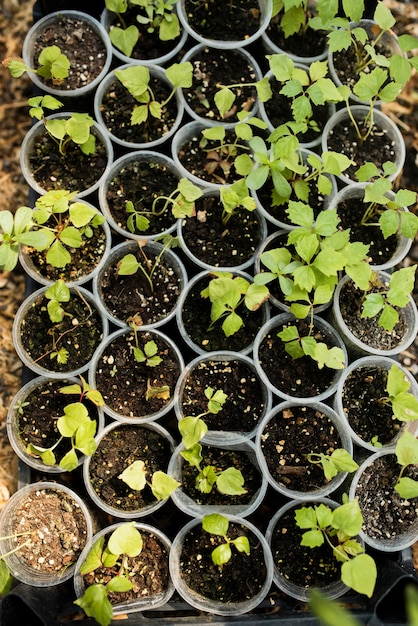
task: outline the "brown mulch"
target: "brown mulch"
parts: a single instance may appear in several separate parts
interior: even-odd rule
[[[0,273],[0,509],[17,487],[17,457],[11,450],[7,438],[5,425],[8,407],[21,382],[21,366],[13,347],[12,336],[12,323],[15,312],[24,296],[24,276],[16,271],[12,273]],[[20,144],[30,125],[26,101],[31,94],[31,80],[27,77],[17,80],[11,79],[6,69],[0,65],[0,210],[8,209],[14,211],[17,207],[28,203],[28,188],[20,172],[19,159]],[[418,75],[415,75],[396,102],[383,108],[398,125],[405,139],[407,148],[407,164],[399,182],[400,186],[418,191]],[[0,0],[0,62],[6,57],[20,55],[24,37],[32,22],[33,0]],[[393,0],[384,0],[397,17],[396,32],[408,32],[418,37],[418,9],[416,3],[404,3]],[[418,347],[417,342],[401,357],[402,363],[418,377]],[[416,263],[418,259],[418,245],[416,241],[405,263]],[[416,564],[418,568],[418,548],[414,552]]]

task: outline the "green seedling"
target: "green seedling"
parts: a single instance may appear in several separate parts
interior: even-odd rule
[[[328,103],[338,103],[343,99],[336,86],[328,76],[328,61],[316,61],[311,64],[308,71],[302,68],[296,67],[291,58],[284,54],[267,55],[272,75],[283,85],[279,93],[285,95],[291,102],[291,109],[294,122],[302,125],[302,133],[305,133],[309,128],[319,133],[321,129],[314,117],[314,107],[322,106]]]
[[[242,177],[248,176],[253,169],[254,165],[249,153],[250,149],[248,143],[253,136],[253,128],[264,130],[266,126],[265,122],[255,117],[246,119],[247,112],[242,111],[237,114],[239,121],[231,131],[220,125],[202,130],[199,146],[206,154],[204,170],[219,183],[223,185],[230,182],[233,172]]]
[[[386,405],[390,405],[392,409],[394,419],[404,422],[412,421],[418,419],[418,400],[411,391],[411,383],[399,367],[394,363],[389,370],[386,384],[387,396],[380,398],[378,402]]]
[[[313,313],[313,307],[331,302],[339,277],[339,273],[344,270],[361,286],[367,286],[371,270],[366,260],[368,247],[358,242],[351,243],[349,230],[341,230],[336,209],[322,210],[315,219],[311,206],[301,202],[290,201],[287,211],[291,224],[296,227],[288,234],[286,247],[264,251],[260,257],[261,263],[267,269],[254,277],[254,282],[260,285],[278,281],[285,300],[289,305],[291,313],[298,319],[306,318]]]
[[[222,321],[221,326],[226,338],[238,332],[245,323],[237,311],[241,305],[250,311],[257,311],[268,298],[269,294],[267,287],[250,282],[245,278],[238,275],[234,276],[231,272],[214,272],[213,277],[209,282],[208,287],[201,291],[202,298],[209,298],[211,305],[211,321],[209,329],[213,328]]]
[[[34,225],[33,214],[33,210],[27,206],[22,206],[17,209],[15,213],[5,209],[0,212],[0,269],[6,271],[12,271],[17,265],[19,254],[19,246],[24,245],[33,246],[37,245],[46,246],[48,242],[48,237],[46,233],[38,233],[32,230]]]
[[[88,113],[72,113],[69,118],[49,118],[45,119],[45,128],[52,139],[56,142],[59,147],[59,151],[62,156],[66,156],[66,151],[69,145],[74,144],[79,147],[82,152],[87,155],[95,153],[96,147],[96,136],[89,131],[94,124],[93,118]]]
[[[257,99],[261,102],[267,102],[272,96],[271,88],[267,76],[258,81],[250,83],[242,83],[227,85],[218,84],[217,87],[219,88],[214,97],[214,102],[222,118],[226,120],[229,116],[236,99],[236,92],[233,91],[234,88],[240,90],[245,87],[254,87],[257,93]],[[243,110],[248,116],[249,112],[244,108]]]
[[[367,81],[367,76],[371,75],[376,68],[384,72],[384,79],[382,83],[392,94],[400,91],[410,78],[414,67],[418,65],[417,59],[407,57],[406,53],[418,48],[418,40],[411,35],[401,35],[398,39],[398,44],[402,53],[391,53],[387,56],[379,52],[379,47],[385,34],[392,34],[392,28],[396,24],[396,20],[389,8],[384,3],[378,2],[373,15],[374,23],[370,37],[365,28],[359,24],[364,10],[362,3],[344,3],[343,9],[346,13],[346,17],[332,17],[324,27],[329,28],[328,41],[329,51],[334,52],[353,49],[356,60],[356,71],[361,80]],[[356,93],[356,85],[353,91],[362,99],[369,100]],[[356,22],[353,27],[352,22]]]
[[[207,515],[202,518],[202,529],[212,535],[216,535],[222,537],[225,542],[217,546],[211,553],[212,562],[220,567],[221,567],[230,561],[232,557],[232,545],[238,552],[245,553],[248,557],[250,554],[250,546],[248,538],[244,535],[241,535],[233,539],[228,538],[229,519],[219,514],[216,513]]]
[[[114,72],[116,77],[137,102],[132,111],[131,118],[131,124],[136,125],[145,124],[150,116],[157,119],[161,119],[163,109],[172,98],[178,89],[191,87],[192,83],[192,76],[193,68],[190,62],[176,63],[165,69],[165,74],[172,87],[170,94],[164,101],[160,102],[156,100],[152,89],[150,85],[151,76],[148,67],[141,65],[134,65],[121,69],[116,69]]]
[[[7,58],[2,62],[3,66],[7,67],[10,73],[13,78],[19,78],[25,73],[35,73],[42,78],[51,79],[53,84],[58,86],[62,84],[69,74],[70,62],[67,56],[63,54],[58,46],[53,45],[44,48],[39,55],[37,61],[38,66],[36,69],[28,67],[21,58]]]
[[[168,196],[157,196],[153,201],[151,207],[144,210],[136,210],[132,201],[127,201],[126,206],[126,211],[129,215],[127,222],[127,227],[131,233],[140,232],[144,232],[148,230],[151,218],[155,217],[157,218],[163,215],[171,208],[172,215],[177,219],[193,216],[195,211],[195,202],[202,194],[202,190],[186,178],[181,178],[175,190]]]
[[[396,271],[391,274],[388,287],[385,286],[378,276],[378,272],[372,272],[368,292],[364,293],[361,316],[363,318],[373,318],[378,316],[378,325],[388,332],[392,331],[399,320],[399,313],[397,309],[402,309],[409,303],[411,294],[414,287],[416,264]]]
[[[197,443],[207,434],[208,430],[206,423],[203,419],[206,416],[212,414],[218,414],[222,409],[227,399],[227,395],[221,390],[215,390],[208,386],[204,391],[205,396],[207,400],[207,410],[196,416],[186,416],[179,421],[179,430],[182,437],[182,442],[186,450],[190,449]]]
[[[285,350],[294,360],[302,357],[307,356],[316,361],[319,369],[326,367],[332,369],[342,369],[346,366],[344,353],[342,349],[335,346],[330,348],[323,342],[319,342],[312,336],[313,330],[313,326],[311,323],[309,335],[301,337],[297,326],[291,325],[280,331],[277,335],[285,344]]]
[[[67,303],[71,300],[71,292],[64,280],[59,279],[45,291],[45,297],[48,301],[46,309],[48,313],[52,326],[49,330],[52,340],[52,347],[50,351],[37,359],[39,360],[49,354],[51,359],[56,359],[58,363],[63,364],[67,363],[69,355],[68,351],[64,346],[60,347],[60,344],[69,333],[78,329],[80,323],[86,324],[93,311],[90,305],[78,291],[77,293],[83,300],[88,310],[88,315],[82,322],[75,320],[71,313],[65,311],[62,304]],[[62,331],[60,325],[65,316],[73,318],[73,323],[70,329]]]
[[[295,518],[297,526],[304,531],[302,535],[301,545],[314,549],[326,543],[337,561],[342,563],[341,568],[341,579],[343,583],[354,590],[370,598],[374,590],[377,574],[376,564],[371,556],[365,553],[363,547],[356,538],[362,528],[363,518],[357,500],[345,503],[333,509],[324,504],[305,506],[295,510]]]
[[[151,293],[154,293],[154,283],[153,281],[155,272],[157,269],[165,252],[176,243],[176,239],[169,236],[159,252],[155,257],[153,261],[146,256],[143,245],[140,242],[138,245],[140,252],[143,258],[143,262],[138,261],[136,256],[130,252],[120,260],[117,265],[117,274],[121,276],[126,275],[132,275],[140,271],[147,281],[150,287]]]
[[[77,192],[71,192],[64,190],[52,190],[37,199],[33,213],[33,218],[36,225],[35,232],[40,233],[48,239],[46,247],[39,244],[32,246],[39,251],[46,251],[46,263],[61,269],[71,263],[71,250],[82,247],[83,238],[92,238],[94,230],[105,222],[105,218],[98,209],[90,206],[81,201],[72,201]]]
[[[321,465],[326,479],[330,480],[340,472],[353,472],[357,470],[359,466],[353,459],[347,450],[340,448],[342,449],[335,449],[332,453],[328,455],[321,453],[310,453],[305,456],[309,462]]]
[[[356,172],[356,176],[359,182],[373,181],[366,185],[364,196],[365,211],[361,223],[365,225],[379,226],[385,239],[393,235],[400,235],[414,240],[418,230],[418,217],[414,212],[404,210],[404,208],[414,206],[418,200],[416,192],[406,189],[399,189],[393,192],[393,183],[388,177],[396,171],[396,165],[391,162],[387,162],[382,165],[383,175],[374,163],[368,162],[359,168]]]
[[[39,120],[43,119],[46,115],[45,110],[56,111],[63,107],[63,103],[58,100],[50,95],[47,94],[42,96],[34,96],[28,99],[29,111],[30,118]]]
[[[151,489],[152,493],[157,500],[166,500],[171,494],[180,484],[180,483],[162,471],[158,470],[152,474],[151,478],[147,480],[147,475],[149,471],[143,460],[135,460],[117,477],[135,491],[142,491],[148,485]]]
[[[87,456],[93,454],[97,446],[94,438],[97,428],[96,421],[89,417],[88,410],[82,401],[86,398],[93,402],[96,406],[104,406],[104,399],[98,390],[91,389],[87,382],[80,375],[81,385],[74,384],[61,388],[60,392],[64,394],[79,394],[79,401],[64,406],[64,414],[57,419],[57,429],[60,436],[54,444],[48,448],[44,448],[30,444],[26,447],[28,453],[40,458],[45,465],[52,466],[57,464],[57,459],[54,451],[61,442],[65,439],[69,440],[71,448],[62,458],[59,462],[59,466],[65,471],[73,471],[78,465],[78,452]]]
[[[141,36],[139,28],[134,24],[127,26],[125,21],[124,16],[127,11],[131,11],[137,7],[138,12],[136,18],[138,23],[145,26],[148,33],[156,33],[161,41],[169,41],[178,37],[180,33],[180,25],[175,10],[175,5],[178,0],[105,0],[106,9],[116,14],[121,26],[114,26],[110,29],[109,34],[112,44],[124,54],[130,58],[134,48]]]
[[[135,346],[132,347],[132,350],[134,358],[137,363],[144,363],[147,368],[154,368],[161,364],[163,360],[158,351],[158,347],[154,340],[147,341],[143,347],[143,349],[139,347],[138,334],[142,321],[138,315],[128,318],[127,322],[132,329],[134,334]],[[153,386],[151,383],[151,377],[148,377],[147,382],[147,387],[145,397],[147,401],[154,398],[169,399],[170,395],[170,389],[168,385],[158,386]]]
[[[396,444],[395,452],[397,461],[401,468],[395,487],[396,492],[404,499],[407,500],[418,497],[418,481],[408,477],[402,476],[408,466],[416,466],[418,463],[418,441],[416,437],[407,431],[405,431]]]
[[[0,265],[3,269],[13,269],[17,262],[19,244],[24,245],[30,250],[45,252],[45,259],[48,264],[60,269],[71,263],[71,251],[81,247],[84,238],[91,238],[95,228],[104,223],[105,218],[98,210],[80,201],[72,200],[76,194],[65,190],[52,190],[36,199],[34,210],[27,207],[19,207],[14,215],[7,211],[1,211],[0,218]]]
[[[202,418],[210,414],[216,414],[221,411],[227,398],[226,394],[221,390],[214,390],[213,388],[207,387],[204,392],[208,402],[206,411],[196,416],[186,416],[179,421],[179,429],[184,447],[180,454],[188,462],[190,466],[195,467],[198,471],[196,478],[196,488],[203,493],[210,493],[215,486],[220,493],[228,495],[241,495],[247,493],[243,486],[244,484],[244,478],[241,472],[234,467],[230,467],[224,470],[220,470],[213,466],[209,466],[201,467],[202,459],[202,447],[199,441],[205,436],[208,431],[207,424]]]
[[[94,572],[101,567],[110,570],[106,582],[97,582],[87,587],[82,597],[74,601],[76,605],[80,606],[88,617],[92,617],[102,626],[107,626],[111,623],[113,616],[113,608],[109,598],[109,593],[122,593],[130,590],[134,587],[129,579],[130,565],[129,559],[137,556],[141,553],[143,542],[141,534],[135,527],[135,522],[127,522],[117,527],[109,537],[107,543],[103,536],[93,545],[80,569],[81,576]]]
[[[223,208],[222,213],[222,223],[226,226],[233,215],[236,215],[239,209],[243,209],[246,211],[254,211],[256,204],[254,199],[250,195],[245,179],[243,178],[227,186],[222,186],[220,192],[220,197]]]
[[[270,180],[272,185],[272,206],[278,206],[288,203],[292,195],[299,201],[309,203],[309,196],[312,192],[321,195],[329,195],[332,191],[332,184],[328,175],[341,175],[353,162],[344,155],[339,153],[330,151],[318,155],[310,154],[304,159],[297,134],[303,131],[304,125],[296,122],[279,125],[269,137],[267,143],[262,137],[256,136],[249,140],[249,144],[252,151],[253,165],[246,178],[248,188],[252,190],[259,190]]]

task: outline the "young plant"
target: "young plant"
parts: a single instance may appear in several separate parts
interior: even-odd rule
[[[385,239],[393,235],[400,235],[414,240],[418,230],[418,217],[414,212],[403,209],[416,205],[417,195],[413,190],[403,189],[393,190],[393,183],[388,177],[396,171],[396,165],[391,162],[387,162],[382,165],[383,175],[374,163],[368,162],[359,168],[355,174],[360,183],[372,180],[365,188],[364,197],[365,210],[361,223],[364,225],[379,226]]]
[[[94,119],[87,113],[80,113],[74,112],[67,118],[51,118],[45,117],[45,109],[56,110],[63,106],[62,102],[51,96],[46,95],[44,96],[36,96],[28,100],[30,116],[39,120],[44,119],[44,125],[47,132],[51,138],[59,147],[60,154],[65,157],[69,145],[74,144],[79,147],[82,152],[87,155],[95,153],[96,147],[96,136],[89,131],[94,124]]]
[[[15,213],[5,209],[0,212],[0,269],[4,271],[12,271],[17,265],[19,253],[19,246],[24,245],[33,246],[37,245],[42,247],[47,246],[48,241],[48,237],[46,233],[41,233],[32,230],[34,225],[33,214],[33,210],[27,206],[22,206],[17,209]]]
[[[345,503],[333,509],[322,503],[318,505],[301,507],[295,511],[295,518],[297,526],[304,531],[302,535],[301,545],[314,549],[323,545],[324,543],[328,545],[335,559],[341,563],[341,579],[343,583],[354,590],[370,598],[374,590],[377,574],[376,564],[371,556],[365,553],[363,548],[356,538],[360,531],[363,523],[363,519],[357,499]]]
[[[361,318],[373,318],[378,316],[378,325],[388,332],[392,331],[399,320],[399,314],[398,309],[404,308],[408,304],[414,285],[416,265],[401,268],[390,275],[389,285],[387,286],[380,280],[377,272],[373,271],[370,278],[368,289],[365,291],[362,302]]]
[[[166,500],[171,494],[171,493],[181,484],[161,470],[156,470],[148,480],[146,475],[150,472],[143,460],[135,460],[117,477],[121,480],[133,490],[138,491],[142,491],[147,485],[151,488],[152,493],[157,500]]]
[[[203,459],[202,454],[202,447],[199,441],[205,436],[208,431],[206,423],[202,418],[210,414],[218,414],[222,409],[227,397],[222,390],[218,390],[208,387],[204,392],[208,401],[207,410],[197,416],[187,416],[181,419],[178,425],[182,440],[185,449],[181,453],[182,457],[188,462],[190,466],[195,467],[198,471],[196,478],[196,488],[203,493],[210,493],[215,486],[220,493],[228,495],[241,495],[247,493],[243,486],[244,484],[244,478],[241,472],[234,467],[230,467],[224,470],[217,469],[216,466],[209,465],[202,468],[201,464]]]
[[[346,366],[344,354],[343,350],[336,346],[330,348],[323,342],[318,342],[313,335],[313,324],[311,323],[309,327],[309,331],[308,335],[301,336],[296,325],[291,325],[280,331],[277,335],[285,344],[285,350],[294,360],[302,357],[307,356],[316,361],[319,369],[326,367],[332,369],[342,369]]]
[[[268,78],[264,77],[258,81],[250,83],[242,83],[227,85],[218,84],[217,87],[219,88],[214,97],[214,102],[222,118],[227,119],[233,109],[236,96],[236,92],[232,91],[234,87],[240,89],[247,87],[254,87],[257,93],[257,97],[260,102],[266,102],[272,97],[272,93]],[[243,113],[248,115],[248,112],[244,109]]]
[[[283,85],[279,93],[285,95],[291,102],[291,109],[294,122],[301,125],[301,132],[305,133],[309,128],[317,132],[321,130],[314,116],[314,107],[322,106],[328,103],[336,103],[341,102],[342,98],[336,86],[328,76],[328,61],[316,61],[311,64],[308,71],[302,68],[296,67],[292,59],[284,54],[267,55],[272,75]]]
[[[126,211],[129,215],[127,222],[127,227],[132,234],[137,231],[144,232],[148,230],[152,217],[157,218],[165,214],[171,208],[172,215],[177,219],[193,216],[195,211],[195,202],[202,194],[202,190],[186,178],[181,178],[175,190],[168,196],[157,196],[153,201],[151,207],[141,210],[136,210],[132,201],[126,201]]]
[[[418,441],[416,437],[407,431],[405,431],[398,441],[395,450],[397,461],[401,468],[395,487],[396,492],[404,499],[407,500],[418,497],[418,481],[403,475],[408,466],[416,466],[418,463]]]
[[[48,332],[52,338],[52,348],[44,355],[38,359],[45,357],[48,353],[51,359],[56,359],[58,363],[63,364],[67,363],[69,355],[68,351],[65,347],[65,339],[69,333],[78,328],[80,323],[86,324],[93,311],[88,302],[83,298],[84,302],[88,308],[88,314],[84,321],[75,320],[72,314],[64,309],[62,304],[70,302],[71,298],[71,292],[64,280],[59,279],[45,291],[45,297],[48,301],[46,308],[52,325]],[[64,316],[72,318],[73,322],[71,328],[63,331],[61,326]],[[63,341],[64,345],[60,345]]]
[[[46,251],[46,263],[61,269],[71,263],[71,251],[82,246],[83,238],[92,238],[94,230],[105,222],[105,218],[98,210],[80,201],[72,201],[76,193],[63,190],[51,190],[36,200],[33,212],[34,226],[35,233],[41,234],[47,238],[47,245],[36,244],[32,247],[39,251]]]
[[[227,186],[222,186],[220,190],[220,197],[223,208],[222,213],[222,223],[226,226],[233,215],[236,215],[239,209],[243,209],[246,211],[253,211],[256,207],[256,202],[250,195],[245,179],[243,178]]]
[[[281,125],[275,129],[266,142],[262,137],[256,136],[249,140],[249,144],[252,151],[253,166],[246,177],[247,187],[252,190],[260,190],[270,179],[272,186],[272,206],[279,206],[287,203],[293,194],[293,199],[308,203],[311,191],[322,196],[331,194],[332,188],[332,183],[327,175],[334,175],[338,176],[354,163],[343,154],[335,152],[325,152],[320,156],[311,154],[304,158],[297,135],[304,127],[302,123],[290,122]]]
[[[386,384],[387,396],[380,398],[378,402],[385,404],[389,404],[392,408],[394,418],[402,422],[414,421],[418,419],[418,400],[411,391],[411,383],[398,366],[394,363],[389,370]]]
[[[159,252],[155,257],[154,260],[148,258],[144,250],[144,246],[139,242],[138,247],[143,258],[142,262],[138,261],[136,256],[131,253],[126,254],[117,264],[117,274],[122,276],[125,275],[132,275],[139,271],[146,279],[150,287],[151,293],[154,293],[154,284],[153,280],[155,272],[159,266],[163,255],[170,247],[174,245],[175,238],[169,236]],[[137,316],[136,320],[138,323],[139,319]]]
[[[135,344],[132,348],[132,352],[135,360],[138,363],[144,363],[147,368],[153,368],[159,365],[163,360],[159,354],[157,344],[152,340],[146,342],[143,350],[139,347],[138,334],[142,321],[139,315],[128,318],[127,322],[132,329],[134,334]],[[151,377],[150,375],[147,380],[147,387],[145,397],[147,401],[153,398],[169,399],[170,395],[170,391],[169,386],[165,385],[161,386],[152,386]]]
[[[112,620],[113,614],[113,608],[109,598],[110,593],[122,593],[130,590],[134,587],[129,579],[130,568],[131,568],[130,560],[141,554],[143,542],[141,534],[135,527],[135,522],[127,522],[117,527],[108,538],[107,543],[104,536],[98,539],[92,547],[80,569],[80,577],[104,568],[109,571],[109,575],[104,579],[100,578],[104,582],[97,582],[87,587],[82,597],[73,602],[82,608],[88,617],[92,617],[102,626],[108,626]]]
[[[3,66],[7,67],[10,73],[13,78],[19,78],[25,73],[35,73],[43,78],[50,79],[54,85],[61,85],[69,74],[70,62],[67,56],[63,54],[58,46],[53,45],[44,48],[40,53],[37,60],[37,69],[28,67],[21,58],[7,58],[2,62]]]
[[[240,306],[244,306],[250,311],[257,311],[269,297],[269,292],[265,285],[258,285],[255,283],[251,283],[245,278],[238,275],[234,276],[231,272],[214,272],[209,284],[201,293],[202,298],[209,298],[211,305],[211,323],[209,327],[211,329],[222,320],[221,328],[227,338],[239,331],[244,324],[242,317],[237,312]]]
[[[332,453],[328,455],[321,453],[310,453],[305,455],[308,461],[314,464],[319,464],[322,466],[326,480],[330,480],[340,472],[353,472],[357,470],[359,466],[358,465],[351,456],[347,450],[340,448],[342,449],[335,449]]]
[[[261,120],[255,117],[245,119],[246,111],[241,111],[238,115],[239,121],[231,131],[220,125],[202,130],[202,137],[199,143],[199,148],[203,150],[206,154],[204,169],[210,175],[219,183],[223,185],[230,181],[234,170],[238,176],[246,177],[253,169],[254,165],[249,153],[250,148],[247,144],[253,136],[253,127],[262,130],[266,128],[266,124]]]
[[[112,44],[124,54],[129,57],[131,56],[134,48],[141,36],[139,28],[134,24],[127,26],[124,16],[127,12],[138,8],[136,19],[138,23],[145,26],[148,33],[156,33],[161,41],[169,41],[178,37],[180,33],[180,25],[175,10],[175,5],[178,0],[105,0],[105,5],[108,10],[116,14],[121,26],[112,26],[109,33]]]
[[[225,540],[213,550],[211,554],[212,562],[221,567],[230,561],[232,557],[232,545],[238,552],[242,552],[249,556],[250,554],[250,546],[248,537],[241,535],[232,540],[228,536],[229,520],[225,517],[217,513],[213,513],[202,517],[202,529],[212,535],[216,535],[221,537]]]
[[[278,281],[285,300],[290,306],[290,310],[296,318],[303,319],[312,314],[314,307],[331,301],[339,278],[339,272],[345,271],[364,287],[368,284],[370,269],[366,259],[369,246],[356,242],[349,242],[349,230],[339,230],[339,220],[336,209],[322,210],[315,219],[314,212],[310,206],[301,202],[290,201],[287,211],[291,224],[296,227],[288,233],[287,246],[265,251],[260,256],[261,263],[267,270],[254,276],[254,282],[260,285]]]
[[[78,465],[78,452],[87,456],[93,454],[97,446],[94,438],[97,427],[96,421],[89,417],[88,410],[82,401],[85,397],[98,406],[104,406],[104,399],[98,390],[91,389],[87,382],[80,376],[81,384],[73,384],[61,388],[60,392],[64,394],[75,394],[79,396],[78,401],[69,404],[64,407],[64,414],[57,419],[57,429],[60,436],[55,443],[48,448],[45,448],[31,444],[27,445],[27,452],[41,459],[44,464],[49,466],[56,465],[57,459],[54,451],[63,440],[69,440],[71,448],[62,458],[59,462],[59,466],[65,471],[73,471]]]
[[[165,69],[165,75],[172,85],[172,89],[168,97],[163,102],[158,102],[155,98],[154,93],[150,85],[151,76],[148,67],[141,65],[134,65],[121,69],[116,69],[114,73],[117,78],[137,102],[133,109],[131,116],[131,124],[136,125],[145,124],[150,116],[157,119],[161,119],[164,108],[175,94],[177,89],[190,87],[192,83],[192,76],[193,68],[190,62],[183,63],[176,63]]]
[[[309,30],[312,17],[309,11],[309,4],[308,0],[292,0],[291,2],[288,0],[273,0],[272,15],[272,19],[277,16],[278,24],[286,39],[296,34],[303,36]]]
[[[344,3],[343,6],[346,16],[335,17],[339,4],[330,2],[327,10],[321,13],[323,19],[329,18],[327,22],[323,27],[329,29],[328,40],[328,46],[331,53],[351,49],[355,52],[355,68],[357,75],[363,78],[372,73],[377,68],[383,70],[385,77],[383,83],[391,89],[393,85],[397,85],[396,89],[401,90],[410,78],[414,67],[418,65],[417,59],[407,57],[405,54],[418,47],[418,40],[410,35],[400,35],[397,40],[402,54],[390,52],[387,56],[379,51],[379,47],[386,34],[392,35],[392,29],[397,21],[386,4],[377,2],[373,17],[374,24],[370,35],[360,24],[364,10],[363,2]],[[331,15],[333,6],[335,13]],[[321,3],[324,7],[327,3]]]

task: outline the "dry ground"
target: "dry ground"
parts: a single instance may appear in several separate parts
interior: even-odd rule
[[[27,77],[17,80],[11,79],[5,69],[0,64],[0,210],[8,209],[13,211],[19,206],[28,202],[27,186],[20,172],[19,161],[20,144],[30,124],[26,103],[31,91],[31,83]],[[24,278],[17,272],[10,274],[0,272],[0,508],[17,487],[17,459],[9,447],[5,427],[7,411],[10,401],[20,386],[21,368],[13,348],[11,331],[14,314],[24,295]],[[385,109],[398,125],[405,138],[408,154],[406,167],[399,182],[400,186],[418,190],[418,79],[416,75],[396,102]],[[33,0],[0,0],[0,63],[5,57],[20,55],[24,36],[32,22]],[[397,16],[396,32],[409,32],[418,36],[418,13],[417,2],[403,3],[394,0],[384,0]],[[402,355],[402,361],[418,377],[417,345],[416,341],[409,351]],[[416,243],[406,262],[415,264],[418,259],[418,247]]]

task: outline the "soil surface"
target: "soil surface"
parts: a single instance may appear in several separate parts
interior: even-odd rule
[[[396,147],[389,134],[386,129],[380,127],[378,123],[373,123],[370,135],[368,125],[364,124],[362,120],[357,120],[360,132],[359,137],[353,125],[345,120],[338,123],[330,130],[327,141],[327,149],[331,151],[340,152],[356,163],[351,165],[344,171],[344,175],[350,178],[353,182],[358,182],[355,173],[359,167],[368,162],[373,162],[378,169],[380,174],[384,174],[383,164],[387,162],[395,162],[397,155]]]
[[[41,129],[35,138],[29,156],[29,170],[33,178],[40,187],[46,191],[57,189],[63,189],[72,192],[82,192],[94,185],[102,176],[108,164],[108,156],[106,147],[96,135],[96,148],[94,154],[84,154],[78,145],[71,141],[65,148],[65,157],[61,154],[57,142],[46,132]],[[90,131],[95,134],[94,130]]]
[[[134,245],[123,251],[120,255],[111,265],[100,273],[98,283],[98,290],[102,301],[107,311],[114,317],[125,323],[131,318],[135,318],[136,325],[147,325],[159,322],[167,317],[175,308],[182,286],[182,277],[178,269],[171,261],[168,255],[160,257],[160,249],[154,252]],[[140,266],[135,273],[128,275],[117,274],[121,259],[127,254],[133,254]]]
[[[102,320],[97,310],[81,296],[74,291],[69,302],[62,304],[65,314],[61,322],[57,323],[51,322],[47,308],[48,299],[42,295],[29,307],[21,324],[21,341],[24,349],[32,360],[49,371],[68,372],[76,370],[89,362],[103,337],[103,327]],[[67,351],[67,357],[65,362],[52,355],[63,349]]]
[[[345,381],[341,396],[344,412],[353,431],[364,441],[368,443],[385,445],[391,443],[403,427],[403,423],[394,418],[391,405],[381,400],[388,397],[386,389],[388,370],[374,366],[363,366],[352,371]]]
[[[356,493],[364,520],[363,529],[366,535],[376,539],[393,539],[417,526],[418,504],[418,498],[412,498],[408,501],[401,498],[394,488],[399,475],[400,467],[397,463],[395,455],[390,454],[376,460],[366,468],[356,487]],[[418,468],[414,466],[408,466],[402,475],[416,481],[418,477]]]
[[[216,195],[207,195],[195,201],[196,216],[186,218],[182,223],[181,232],[186,247],[194,257],[205,263],[214,267],[237,267],[244,263],[253,256],[261,242],[261,229],[257,214],[239,208],[226,219],[223,213],[223,206],[219,199]]]
[[[237,41],[248,38],[258,30],[260,22],[260,10],[258,1],[250,0],[238,0],[238,2],[225,2],[221,11],[219,5],[215,0],[203,1],[185,0],[185,12],[189,23],[192,29],[203,37],[210,39]]]
[[[166,203],[166,199],[177,187],[179,179],[169,168],[166,163],[152,158],[134,159],[122,166],[108,183],[106,194],[106,199],[110,213],[118,226],[130,233],[148,235],[161,233],[174,225],[176,221],[171,211],[170,203]],[[137,215],[146,217],[149,221],[149,225],[144,229],[138,227]],[[133,202],[133,212],[127,212],[127,201]]]
[[[285,343],[276,334],[295,324],[298,329],[300,337],[308,336],[309,330],[306,320],[292,321],[276,327],[264,337],[260,343],[258,351],[258,359],[263,370],[273,386],[284,393],[297,398],[311,398],[327,390],[334,381],[336,371],[325,366],[321,370],[311,357],[305,356],[295,359],[289,355],[285,348]],[[327,343],[328,348],[335,347],[335,342],[318,328],[314,328],[313,336],[317,342]],[[280,362],[280,369],[276,366]]]
[[[238,122],[237,114],[242,111],[251,112],[257,97],[256,88],[250,83],[255,83],[258,77],[253,66],[241,50],[223,50],[204,47],[199,50],[189,59],[193,67],[193,84],[191,88],[184,88],[183,93],[186,101],[197,116],[213,121],[232,123]],[[220,87],[228,87],[235,96],[235,100],[231,108],[222,117],[215,103],[215,96],[219,91]]]
[[[63,573],[67,567],[75,562],[85,545],[87,537],[87,527],[84,515],[76,502],[69,495],[53,490],[48,489],[35,491],[23,500],[14,513],[17,533],[33,533],[28,544],[24,545],[28,539],[26,535],[17,538],[17,544],[22,546],[18,553],[34,568],[39,571],[49,573]]]
[[[342,288],[340,294],[339,303],[341,315],[347,326],[354,336],[368,346],[385,350],[396,348],[404,340],[407,329],[403,311],[398,307],[394,307],[397,311],[399,315],[399,320],[390,333],[377,324],[381,316],[377,316],[370,318],[361,318],[362,292],[358,289],[354,283],[350,280]],[[368,293],[377,293],[387,290],[383,283],[380,287],[377,285]]]

